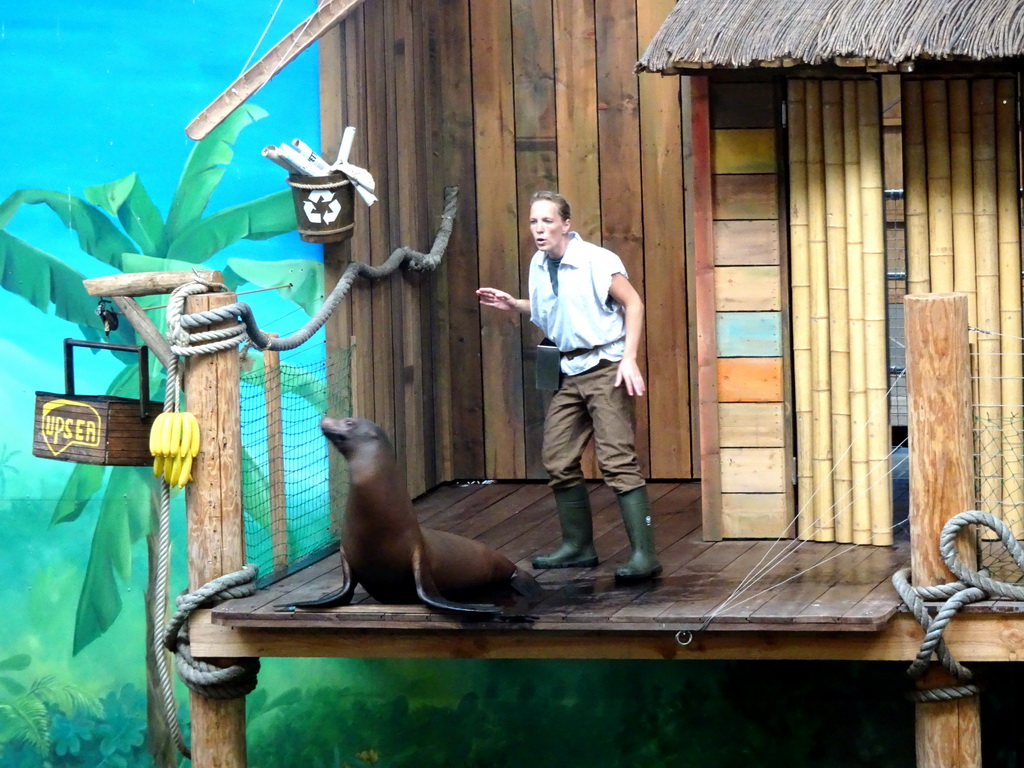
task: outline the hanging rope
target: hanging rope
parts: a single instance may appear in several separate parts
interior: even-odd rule
[[[173,354],[168,362],[164,412],[178,411],[181,391],[179,358],[236,349],[243,344],[253,344],[261,349],[291,350],[306,342],[326,321],[341,302],[357,276],[375,280],[388,276],[401,266],[418,271],[432,270],[440,263],[450,238],[457,205],[458,187],[448,187],[445,192],[446,201],[441,223],[430,252],[425,254],[406,247],[396,249],[382,266],[376,268],[356,261],[350,264],[316,315],[301,329],[291,336],[276,340],[259,329],[248,304],[238,303],[212,311],[185,315],[184,306],[188,296],[227,290],[225,285],[206,280],[196,274],[192,282],[173,290],[167,305],[167,337]],[[209,698],[221,699],[244,697],[256,687],[260,659],[243,659],[225,668],[195,660],[191,655],[188,625],[192,613],[199,608],[214,605],[224,600],[252,595],[255,591],[256,569],[250,565],[214,580],[192,593],[180,595],[176,600],[178,608],[169,623],[166,619],[166,596],[169,592],[170,550],[170,486],[166,480],[162,481],[158,528],[158,558],[156,572],[156,598],[153,603],[153,636],[150,640],[157,659],[157,674],[165,718],[179,752],[187,757],[191,756],[179,724],[167,650],[174,653],[179,677],[192,690]],[[213,330],[195,330],[233,320],[232,324]]]
[[[262,350],[283,351],[294,349],[304,343],[316,333],[344,298],[357,276],[375,280],[388,276],[401,266],[418,271],[433,270],[440,262],[449,241],[457,206],[458,188],[453,186],[445,189],[445,205],[441,223],[429,253],[422,253],[407,247],[397,248],[381,267],[375,267],[359,262],[352,262],[345,270],[337,284],[320,309],[305,326],[290,336],[274,338],[260,330],[256,324],[250,306],[245,303],[237,303],[216,309],[182,316],[180,322],[182,328],[189,330],[231,320],[240,321],[254,347]]]
[[[925,631],[925,638],[915,660],[907,671],[912,680],[919,680],[927,670],[934,654],[942,665],[957,681],[957,685],[917,692],[914,698],[920,701],[941,701],[976,695],[980,690],[970,682],[973,674],[953,658],[942,637],[950,621],[963,606],[995,597],[1002,597],[1017,601],[1024,600],[1024,587],[993,579],[963,563],[958,554],[956,540],[961,530],[969,525],[983,525],[995,532],[1018,568],[1024,571],[1024,550],[1005,523],[991,514],[978,511],[966,511],[956,515],[948,521],[941,531],[939,548],[943,561],[959,581],[932,587],[914,587],[910,582],[910,568],[901,569],[892,578],[893,585]],[[933,617],[924,601],[944,601]]]

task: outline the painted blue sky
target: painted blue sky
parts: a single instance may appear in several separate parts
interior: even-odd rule
[[[316,9],[314,0],[195,0],[146,0],[130,5],[112,0],[60,1],[49,3],[0,3],[0,136],[5,148],[0,165],[0,201],[23,187],[55,190],[81,197],[85,188],[136,173],[164,216],[193,143],[184,133],[187,124],[234,81],[263,36],[254,61]],[[60,342],[78,330],[64,321],[43,315],[17,295],[0,290],[0,315],[13,321],[0,326],[0,407],[8,416],[6,445],[23,449],[18,473],[7,491],[45,497],[66,474],[47,461],[48,472],[39,472],[28,455],[34,390],[55,390],[62,385]],[[300,137],[312,146],[319,147],[318,52],[314,44],[249,101],[267,110],[270,116],[244,129],[236,145],[234,158],[209,207],[210,212],[284,189],[284,172],[259,154],[263,146]],[[45,206],[27,206],[19,210],[7,228],[10,233],[74,266],[88,276],[108,274],[111,268],[82,254],[75,235]],[[262,242],[241,241],[225,250],[222,255],[269,260],[320,257],[320,247],[303,243],[293,234]],[[251,296],[262,328],[286,335],[301,326],[308,317],[271,294]],[[82,392],[103,391],[115,370],[98,355],[85,357],[76,367]]]

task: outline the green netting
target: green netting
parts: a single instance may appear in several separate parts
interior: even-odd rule
[[[258,565],[261,583],[268,583],[320,557],[338,542],[338,523],[347,493],[347,478],[343,462],[332,459],[318,423],[324,415],[339,416],[351,414],[351,350],[345,348],[317,364],[298,366],[281,361],[279,383],[275,383],[273,371],[265,372],[261,359],[257,359],[252,369],[242,374],[240,397],[243,456],[242,489],[248,562]]]

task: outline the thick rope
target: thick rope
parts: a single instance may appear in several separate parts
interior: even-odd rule
[[[222,667],[196,660],[191,656],[188,623],[193,613],[200,608],[214,605],[225,600],[254,595],[257,570],[254,565],[246,565],[239,571],[216,578],[194,592],[180,594],[176,600],[177,610],[163,633],[163,648],[176,654],[176,667],[180,678],[192,690],[208,698],[226,699],[243,697],[255,689],[260,665],[259,659],[239,659],[236,663],[226,667]]]
[[[238,348],[242,344],[251,344],[261,349],[288,350],[298,347],[319,330],[343,299],[358,275],[375,280],[388,276],[401,266],[420,271],[435,269],[446,251],[457,206],[458,187],[450,187],[445,190],[446,201],[441,223],[430,252],[424,254],[405,247],[396,249],[382,266],[376,267],[357,262],[350,264],[316,315],[299,331],[289,337],[274,339],[259,329],[247,304],[239,303],[207,312],[184,315],[184,303],[189,296],[227,289],[223,284],[207,281],[197,274],[191,283],[181,286],[172,292],[167,305],[167,336],[173,354],[168,364],[164,411],[171,412],[178,410],[181,387],[178,357],[206,354]],[[158,561],[152,614],[154,635],[151,640],[157,659],[157,673],[165,718],[178,750],[187,757],[191,756],[179,724],[167,652],[176,653],[176,667],[180,678],[190,689],[210,698],[233,698],[245,696],[255,688],[259,659],[245,659],[224,668],[195,660],[191,655],[187,620],[197,608],[233,598],[251,595],[255,590],[256,569],[248,564],[242,570],[216,579],[193,593],[176,598],[178,609],[165,628],[170,565],[170,488],[165,479],[162,483],[158,528]],[[234,324],[215,330],[192,330],[232,320]]]
[[[450,238],[458,201],[458,187],[448,187],[445,191],[446,201],[441,223],[430,251],[425,254],[406,247],[397,248],[379,268],[360,262],[352,262],[345,270],[337,284],[318,311],[303,328],[289,336],[278,338],[272,337],[260,330],[256,323],[250,306],[245,303],[237,303],[216,309],[180,317],[180,327],[185,331],[231,320],[240,321],[253,345],[260,350],[284,351],[294,349],[304,343],[320,329],[345,296],[357,276],[378,280],[389,275],[401,266],[418,271],[434,270],[440,262]]]
[[[915,661],[909,667],[908,674],[912,680],[919,680],[926,672],[934,654],[942,665],[956,680],[958,685],[916,692],[913,698],[919,701],[944,701],[978,694],[979,688],[971,683],[972,673],[953,658],[942,637],[944,631],[957,612],[964,606],[997,596],[1019,601],[1024,599],[1024,587],[992,579],[980,571],[968,567],[959,557],[956,540],[961,530],[969,525],[983,525],[997,533],[1017,567],[1024,571],[1024,551],[1007,525],[991,514],[978,511],[966,511],[956,515],[947,522],[940,534],[940,553],[944,562],[959,581],[931,587],[915,587],[910,582],[910,568],[901,569],[892,578],[893,585],[925,631],[925,637]],[[933,617],[925,603],[926,601],[944,601]]]

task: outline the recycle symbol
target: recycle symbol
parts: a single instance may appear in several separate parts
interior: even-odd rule
[[[320,189],[311,191],[303,203],[304,212],[308,220],[313,223],[332,224],[338,217],[342,207],[332,191]]]

